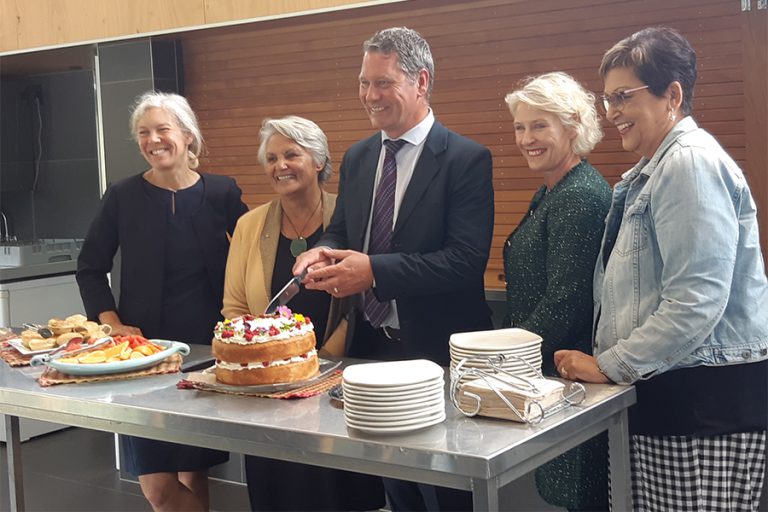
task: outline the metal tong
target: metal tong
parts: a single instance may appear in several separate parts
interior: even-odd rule
[[[41,335],[44,339],[50,338],[54,336],[53,332],[48,327],[39,324],[31,323],[23,323],[22,326],[25,329],[34,331]]]
[[[52,360],[58,359],[64,356],[70,357],[83,352],[89,351],[105,344],[113,340],[113,337],[107,336],[99,339],[92,344],[87,344],[78,349],[66,352],[65,350],[69,343],[65,344],[46,354],[41,354],[33,357],[30,361],[30,366],[40,366],[46,364]]]

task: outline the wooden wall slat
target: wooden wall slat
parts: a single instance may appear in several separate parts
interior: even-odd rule
[[[79,42],[127,37],[156,32],[224,22],[234,22],[250,18],[273,16],[295,16],[303,12],[363,4],[361,0],[265,0],[245,2],[240,0],[11,0],[0,0],[0,53],[64,44],[70,45]],[[399,0],[370,0],[378,4]]]
[[[361,62],[361,42],[377,30],[388,26],[407,25],[419,30],[431,44],[436,63],[436,81],[431,104],[438,119],[452,129],[485,144],[493,153],[496,209],[492,256],[485,276],[488,287],[503,287],[501,251],[504,242],[526,211],[531,197],[541,183],[541,176],[528,169],[514,142],[512,120],[503,99],[524,76],[554,70],[568,71],[597,94],[603,90],[597,71],[602,53],[616,41],[647,25],[664,24],[682,30],[699,54],[699,79],[694,96],[694,114],[699,123],[715,135],[738,162],[746,159],[742,22],[737,4],[723,0],[650,0],[639,2],[632,0],[551,0],[544,2],[489,0],[414,0],[402,3],[306,17],[188,34],[183,40],[187,95],[198,113],[210,153],[202,162],[206,170],[235,175],[251,207],[270,200],[274,194],[256,159],[259,127],[263,118],[296,113],[314,119],[327,133],[335,163],[349,146],[372,132],[357,98],[357,77]],[[637,157],[624,151],[614,128],[604,122],[605,137],[589,159],[612,184],[637,161]],[[326,188],[335,192],[339,177],[335,175]]]

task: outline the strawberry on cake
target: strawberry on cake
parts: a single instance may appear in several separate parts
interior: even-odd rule
[[[215,374],[218,381],[230,385],[256,385],[293,382],[308,379],[318,372],[319,364],[315,347],[316,342],[313,325],[310,319],[300,314],[293,314],[289,308],[283,306],[273,315],[247,315],[217,323],[212,344],[212,353],[216,359]]]

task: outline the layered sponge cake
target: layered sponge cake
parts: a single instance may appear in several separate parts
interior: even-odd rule
[[[219,322],[216,326],[212,343],[212,352],[216,360],[215,372],[217,380],[222,383],[232,385],[256,385],[295,382],[313,377],[319,369],[314,328],[309,318],[299,314],[294,314],[286,307],[282,307],[273,315],[248,315]]]

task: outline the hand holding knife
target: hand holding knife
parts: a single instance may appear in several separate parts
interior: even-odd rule
[[[306,276],[307,270],[305,269],[302,273],[290,279],[282,289],[278,292],[276,296],[271,299],[264,312],[265,315],[269,315],[274,314],[278,307],[286,305],[300,290],[301,286],[301,283]]]

